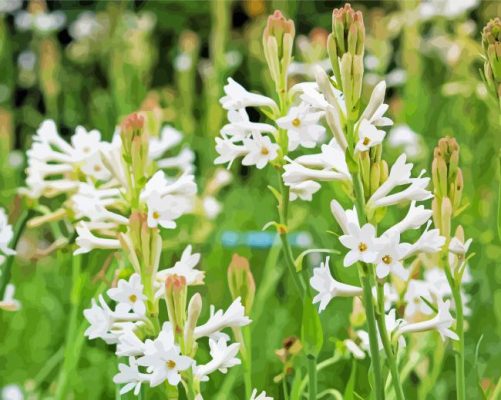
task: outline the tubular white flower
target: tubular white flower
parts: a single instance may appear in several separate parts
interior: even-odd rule
[[[144,342],[140,340],[132,330],[123,332],[118,338],[118,341],[116,349],[116,355],[121,357],[126,356],[142,356],[146,349]]]
[[[319,293],[313,298],[313,304],[320,303],[319,308],[319,312],[323,311],[331,300],[335,297],[352,297],[362,294],[362,288],[337,281],[332,276],[329,267],[329,262],[330,258],[327,256],[325,261],[321,263],[319,267],[313,269],[313,275],[310,280],[310,284],[313,289]]]
[[[194,375],[201,381],[208,381],[209,379],[208,375],[218,370],[223,373],[227,372],[228,368],[241,364],[241,360],[236,357],[240,348],[240,343],[233,343],[228,346],[226,338],[220,338],[217,340],[209,339],[210,354],[213,359],[206,364],[194,367]]]
[[[425,209],[423,205],[416,206],[416,201],[412,201],[409,208],[408,212],[405,217],[401,221],[390,228],[385,232],[385,235],[391,232],[395,232],[402,233],[408,230],[414,229],[418,229],[430,219],[432,214],[432,210]]]
[[[250,121],[249,117],[245,109],[241,109],[239,110],[230,110],[228,113],[229,124],[226,124],[221,130],[221,135],[224,137],[231,137],[233,142],[240,141],[251,136],[253,132],[262,133],[276,133],[276,128],[270,124],[254,122]]]
[[[130,276],[129,281],[122,279],[119,280],[116,288],[111,288],[106,292],[110,298],[118,303],[122,304],[127,311],[131,310],[138,315],[144,315],[146,311],[145,301],[147,299],[143,292],[143,286],[140,275],[135,273]]]
[[[440,235],[440,231],[438,229],[434,229],[428,230],[431,225],[431,221],[428,221],[427,225],[424,231],[420,237],[415,243],[408,246],[405,253],[404,258],[407,258],[418,253],[425,253],[430,254],[439,252],[442,248],[446,242],[446,238]]]
[[[431,293],[429,283],[421,280],[413,280],[415,279],[409,281],[407,289],[404,295],[404,300],[406,304],[405,313],[406,318],[411,318],[420,313],[428,315],[432,313],[432,310],[424,300],[423,302],[423,298],[427,300],[428,302],[433,303],[433,297]]]
[[[251,138],[247,138],[243,140],[244,148],[245,146],[247,152],[242,161],[242,165],[249,166],[255,165],[259,169],[264,168],[269,162],[274,160],[277,157],[279,148],[278,144],[272,143],[269,137],[260,134],[256,132],[254,132]]]
[[[235,159],[245,156],[249,152],[245,145],[238,145],[234,143],[231,139],[225,138],[215,137],[216,145],[215,149],[219,155],[214,161],[216,165],[220,164],[224,164],[228,163],[228,169]]]
[[[257,389],[253,389],[251,396],[249,400],[273,400],[273,398],[267,395],[265,391],[262,391],[259,395]]]
[[[348,227],[350,223],[359,226],[359,221],[355,205],[352,210],[349,209],[345,211],[341,205],[334,199],[333,199],[330,204],[331,211],[338,224],[342,230],[345,235],[349,235],[349,231]]]
[[[357,359],[365,359],[366,355],[364,351],[352,340],[351,339],[347,339],[343,341],[343,342],[346,347],[347,350]]]
[[[392,120],[386,117],[383,117],[384,113],[388,110],[388,105],[384,104],[385,93],[386,89],[386,82],[383,80],[377,84],[374,88],[372,93],[368,104],[361,116],[360,120],[366,119],[369,122],[375,126],[389,126],[393,124]]]
[[[14,297],[15,290],[15,286],[13,284],[9,283],[6,287],[5,289],[4,296],[2,300],[0,300],[0,309],[7,311],[18,311],[21,307],[21,303],[17,300]]]
[[[118,239],[103,238],[95,236],[90,230],[87,223],[81,220],[76,226],[77,235],[76,242],[78,247],[73,254],[75,255],[87,253],[95,249],[116,249],[120,248],[120,244]]]
[[[309,180],[295,184],[290,184],[290,191],[289,195],[291,202],[299,198],[305,201],[311,201],[314,193],[321,189],[321,185],[317,182]]]
[[[287,130],[288,138],[288,150],[291,151],[295,150],[299,146],[307,148],[313,148],[325,137],[325,128],[319,124],[319,120],[323,117],[324,113],[321,111],[315,113],[307,103],[301,103],[297,106],[294,106],[289,109],[287,115],[276,120],[277,125],[281,128]]]
[[[150,382],[150,375],[139,372],[137,361],[134,357],[129,357],[129,365],[122,363],[118,364],[119,372],[113,378],[113,382],[116,384],[125,384],[120,391],[120,395],[124,395],[134,389],[134,395],[138,396],[140,392],[142,382]]]
[[[361,261],[367,263],[372,263],[376,260],[378,248],[378,244],[376,238],[376,231],[373,225],[367,223],[360,228],[357,224],[349,223],[348,226],[348,234],[343,235],[339,239],[342,245],[350,250],[346,255],[343,262],[344,266],[346,267],[350,266],[356,262]]]
[[[238,110],[247,107],[270,107],[274,109],[278,109],[277,104],[272,99],[262,95],[249,92],[241,85],[236,82],[232,78],[228,78],[228,83],[224,87],[225,96],[224,96],[219,100],[223,108],[227,110]]]
[[[195,168],[193,164],[195,159],[195,155],[193,151],[189,148],[185,148],[176,156],[163,158],[157,161],[157,167],[163,169],[176,169],[180,170],[184,174],[191,174]]]
[[[9,248],[9,244],[13,237],[13,230],[12,226],[8,222],[8,218],[6,213],[4,209],[0,207],[0,250],[3,254],[8,255],[16,255],[16,250]],[[4,256],[0,254],[0,264],[4,261]]]
[[[379,248],[375,262],[376,266],[376,274],[379,279],[383,279],[391,272],[406,282],[409,276],[409,272],[403,266],[401,261],[406,254],[409,245],[400,243],[400,233],[392,233],[394,234],[384,235],[379,239]]]
[[[222,329],[233,327],[241,327],[249,324],[251,321],[249,317],[245,316],[245,310],[241,303],[240,297],[238,296],[224,313],[222,309],[215,312],[213,307],[211,307],[211,315],[208,321],[204,324],[195,328],[194,333],[194,338],[198,339],[202,337],[210,337],[215,334],[218,334]]]
[[[152,136],[149,138],[148,155],[150,159],[155,160],[159,159],[164,153],[178,145],[181,142],[183,134],[171,126],[167,125],[162,128],[159,137]]]
[[[381,144],[386,134],[383,130],[379,130],[372,124],[364,119],[359,124],[357,132],[359,140],[358,141],[355,148],[356,151],[361,152],[368,151],[372,147]]]
[[[463,256],[467,253],[472,242],[471,238],[467,240],[463,243],[458,238],[454,237],[450,240],[449,247],[449,251],[454,254],[458,256]]]
[[[420,332],[432,330],[437,330],[443,341],[447,337],[455,340],[459,340],[458,336],[453,330],[449,329],[455,321],[450,312],[450,301],[448,300],[444,302],[441,298],[438,298],[437,307],[438,305],[438,314],[433,318],[429,320],[420,322],[405,324],[398,329],[398,333],[401,335],[407,333]]]

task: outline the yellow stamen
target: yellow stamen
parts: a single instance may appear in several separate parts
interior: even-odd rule
[[[302,121],[298,118],[294,118],[292,121],[292,125],[295,127],[296,127],[300,126],[301,122]]]
[[[362,242],[361,242],[358,247],[359,251],[362,252],[366,251],[368,247],[367,244],[366,244]]]

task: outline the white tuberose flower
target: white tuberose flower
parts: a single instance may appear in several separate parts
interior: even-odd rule
[[[227,372],[228,368],[241,364],[241,360],[236,357],[240,347],[240,343],[233,343],[228,346],[226,338],[222,337],[217,340],[209,339],[210,354],[213,359],[206,364],[194,367],[194,372],[198,379],[202,381],[208,381],[208,375],[217,370],[223,373]]]
[[[314,290],[319,293],[313,298],[313,303],[320,303],[319,308],[319,312],[323,311],[331,300],[335,297],[348,297],[357,296],[362,293],[362,288],[343,283],[336,280],[331,275],[329,267],[329,257],[327,257],[325,261],[320,264],[320,266],[314,269],[312,278],[310,280],[310,284]]]
[[[117,384],[125,384],[120,391],[120,395],[124,395],[134,389],[134,395],[138,396],[143,382],[149,382],[149,375],[139,372],[138,365],[136,359],[133,357],[129,357],[129,365],[121,363],[118,366],[120,372],[116,374],[113,378],[113,382]]]
[[[271,161],[277,157],[279,148],[278,144],[272,142],[268,136],[264,136],[258,133],[254,133],[252,138],[247,138],[243,140],[244,146],[247,152],[242,161],[242,165],[250,166],[255,164],[258,169],[263,168]]]
[[[273,400],[273,398],[267,395],[265,391],[262,391],[259,395],[257,389],[253,389],[250,400]]]
[[[368,121],[364,119],[361,122],[358,128],[358,135],[359,139],[356,145],[356,150],[360,152],[368,151],[370,148],[382,143],[383,140],[386,134],[384,131],[378,129],[372,124]]]
[[[145,301],[146,297],[143,292],[143,286],[139,274],[135,273],[129,278],[129,282],[123,279],[119,280],[116,288],[112,288],[107,291],[109,297],[119,303],[126,305],[128,309],[127,311],[131,310],[139,315],[144,315],[146,311]]]
[[[14,299],[15,287],[12,283],[8,283],[5,289],[4,296],[2,300],[0,300],[0,309],[2,309],[8,311],[17,311],[21,308],[21,304],[18,300]]]
[[[76,242],[78,249],[74,251],[74,255],[82,254],[87,253],[96,248],[103,249],[116,249],[120,248],[120,242],[116,239],[103,238],[95,236],[90,230],[86,222],[80,221],[76,227],[77,235]]]
[[[349,233],[342,236],[339,239],[343,246],[351,250],[346,255],[343,262],[345,267],[350,266],[356,262],[361,261],[367,263],[372,263],[376,260],[378,247],[376,240],[376,232],[374,226],[368,223],[366,223],[361,229],[358,225],[350,223],[348,226]]]
[[[265,107],[278,108],[276,104],[272,99],[262,95],[249,92],[241,85],[236,82],[232,78],[228,78],[228,84],[224,86],[225,95],[219,100],[224,109],[229,110],[238,110],[247,107]]]
[[[401,262],[406,253],[406,251],[409,245],[400,243],[400,236],[397,232],[396,234],[384,235],[380,238],[380,247],[376,259],[376,274],[379,279],[383,279],[391,272],[393,273],[403,280],[408,280],[409,273],[403,266]]]
[[[15,255],[16,251],[10,248],[9,244],[13,237],[13,231],[12,227],[8,222],[7,216],[4,209],[0,207],[0,251],[6,255]],[[4,261],[4,256],[0,253],[0,264]]]
[[[209,337],[220,332],[222,329],[230,327],[241,327],[247,325],[251,322],[250,318],[244,315],[245,310],[241,303],[240,296],[233,301],[233,302],[228,309],[224,313],[221,309],[214,313],[212,308],[211,311],[211,315],[208,321],[204,324],[195,328],[194,333],[195,340],[201,337]]]

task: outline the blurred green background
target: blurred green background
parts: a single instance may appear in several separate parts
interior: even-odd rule
[[[201,192],[214,172],[214,139],[226,119],[218,101],[226,78],[232,76],[249,89],[271,94],[271,83],[265,67],[260,38],[268,14],[278,8],[295,21],[298,35],[295,61],[307,64],[325,58],[324,33],[330,29],[332,9],[344,3],[327,1],[80,1],[20,2],[17,10],[9,0],[0,4],[0,204],[14,212],[15,190],[24,180],[25,154],[38,125],[46,118],[53,118],[63,134],[70,135],[76,125],[99,129],[104,137],[110,139],[120,118],[135,110],[160,110],[164,120],[184,132],[196,155],[197,180]],[[470,8],[445,12],[427,15],[418,1],[352,1],[354,7],[364,12],[367,35],[366,77],[369,88],[383,78],[388,81],[391,119],[419,134],[413,158],[417,168],[430,169],[433,146],[442,135],[455,135],[460,145],[468,209],[459,217],[476,254],[470,264],[473,282],[467,286],[471,310],[466,337],[467,382],[469,398],[481,398],[477,388],[478,376],[483,387],[496,383],[501,373],[501,267],[501,248],[497,233],[498,151],[500,144],[499,110],[491,103],[478,71],[482,67],[480,33],[485,22],[501,13],[500,1],[473,2]],[[181,230],[165,235],[168,245],[161,264],[170,267],[189,242],[202,254],[202,269],[208,272],[203,294],[206,304],[228,305],[230,300],[225,271],[234,252],[249,257],[258,292],[253,318],[254,385],[279,399],[280,385],[272,381],[284,368],[275,353],[286,337],[299,334],[299,319],[290,318],[300,305],[289,293],[292,285],[284,271],[278,248],[250,246],[248,242],[232,247],[223,240],[224,233],[258,231],[275,216],[275,200],[265,185],[276,178],[272,171],[251,170],[236,164],[232,167],[234,181],[218,195],[223,210],[214,221],[191,216],[180,221]],[[20,244],[12,276],[23,308],[19,313],[0,313],[0,388],[10,384],[20,385],[30,398],[50,398],[62,356],[62,348],[69,316],[71,279],[71,251],[60,250],[46,257],[42,252],[55,238],[42,229],[27,232]],[[86,342],[77,372],[71,376],[72,399],[116,398],[112,377],[116,372],[116,359],[103,342]],[[334,237],[325,232],[334,227],[328,204],[337,188],[325,186],[312,203],[294,202],[291,209],[291,229],[309,233],[314,248],[337,247]],[[324,359],[333,353],[337,341],[346,338],[351,301],[338,300],[321,316],[325,332]],[[206,386],[207,399],[228,399],[225,390],[231,388],[235,399],[243,397],[243,384],[238,367],[226,375],[216,374]],[[83,258],[84,306],[88,304],[99,283],[94,279],[108,255],[97,252]],[[440,399],[454,398],[454,364],[452,351],[448,351],[441,376],[425,398]],[[319,373],[319,386],[343,388],[349,378],[352,361],[347,359]],[[409,398],[419,398],[419,384],[430,372],[430,363],[423,363],[404,385]],[[21,15],[25,13],[50,12],[51,20],[39,26],[27,26]],[[366,395],[367,361],[358,363],[357,393]],[[397,144],[385,157],[393,161],[402,149]],[[354,282],[353,270],[342,270],[343,279]],[[474,363],[476,347],[481,338],[478,361]],[[423,347],[432,360],[434,349]]]

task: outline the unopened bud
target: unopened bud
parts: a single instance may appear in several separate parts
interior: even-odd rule
[[[188,305],[186,322],[184,330],[184,336],[185,354],[192,354],[196,350],[192,347],[196,344],[195,343],[193,334],[197,324],[198,319],[200,315],[202,308],[202,299],[200,294],[196,292],[196,294],[192,296]]]
[[[447,238],[451,237],[450,236],[451,227],[452,211],[452,206],[451,202],[448,197],[443,197],[441,207],[440,213],[441,211],[441,227],[440,231],[441,235]]]
[[[354,297],[353,300],[353,306],[352,311],[350,315],[350,326],[355,327],[359,327],[363,325],[364,325],[366,318],[365,312],[362,301],[359,297]]]
[[[294,22],[285,18],[278,9],[268,18],[267,24],[263,32],[263,44],[265,57],[273,80],[278,90],[286,90],[285,84],[286,82],[287,71],[292,59],[293,43],[295,32]]]
[[[247,258],[239,256],[238,254],[234,254],[230,263],[227,274],[230,291],[233,299],[240,297],[245,308],[247,316],[250,314],[252,307],[256,290],[254,278],[250,269],[250,266]]]
[[[489,90],[498,101],[500,101],[501,89],[501,19],[497,17],[488,22],[482,32],[482,45],[485,59],[484,66],[484,77]]]
[[[370,194],[372,194],[378,189],[380,185],[381,173],[381,163],[377,163],[372,165],[371,169],[370,190]]]
[[[370,197],[370,192],[371,182],[370,184],[371,176],[371,162],[369,152],[365,151],[360,153],[359,163],[363,186],[364,188],[365,197]]]
[[[174,274],[168,276],[165,282],[165,294],[169,319],[169,320],[173,325],[174,331],[176,336],[182,335],[186,318],[186,310],[187,292],[186,277]]]
[[[380,176],[380,185],[381,185],[388,179],[389,173],[389,168],[387,162],[384,160],[383,159],[380,163],[381,167]]]

